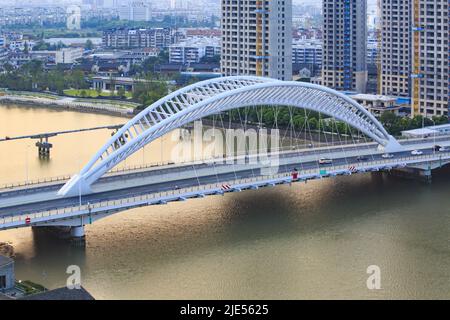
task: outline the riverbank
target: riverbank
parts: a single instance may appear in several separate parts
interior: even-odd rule
[[[4,95],[0,95],[0,104],[10,104],[19,105],[30,107],[41,107],[62,110],[74,110],[74,111],[118,116],[131,118],[134,114],[134,109],[139,105],[135,103],[123,101],[113,101],[101,99],[91,99],[68,97],[46,94],[29,92],[25,93],[19,93],[3,92]]]

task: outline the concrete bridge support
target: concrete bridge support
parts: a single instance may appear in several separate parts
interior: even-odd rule
[[[70,229],[70,241],[75,244],[80,245],[86,244],[85,243],[85,232],[84,225],[80,225],[82,226],[72,226]]]
[[[85,245],[85,232],[84,225],[74,226],[69,226],[57,225],[53,226],[32,226],[33,232],[44,234],[42,233],[48,233],[54,237],[61,240],[69,241],[76,245]]]
[[[432,179],[432,172],[431,168],[419,168],[407,167],[405,168],[400,168],[391,170],[389,173],[394,176],[408,179],[412,179],[428,183],[431,183]]]

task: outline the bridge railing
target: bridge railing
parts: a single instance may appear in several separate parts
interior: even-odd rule
[[[116,209],[123,210],[129,208],[152,204],[164,203],[164,200],[171,201],[179,199],[184,201],[183,197],[194,197],[202,195],[222,193],[242,188],[248,188],[252,186],[292,182],[291,174],[286,172],[270,175],[254,176],[249,178],[235,179],[215,183],[195,185],[195,186],[137,195],[113,200],[107,200],[90,203],[86,203],[76,206],[71,206],[42,211],[38,211],[26,214],[13,215],[0,217],[0,229],[5,228],[5,225],[17,223],[22,226],[31,223],[36,219],[49,218],[48,220],[65,218],[99,212]],[[313,169],[299,170],[298,178],[305,179],[312,179],[338,173],[353,173],[351,167],[363,169],[370,169],[372,168],[383,169],[388,166],[392,168],[413,163],[421,163],[429,161],[437,161],[441,159],[450,160],[450,152],[440,152],[440,153],[379,160],[346,164],[334,166],[319,166]]]
[[[185,188],[175,189],[159,192],[128,197],[114,200],[107,200],[90,203],[85,203],[78,206],[73,206],[65,207],[19,215],[7,216],[0,217],[0,226],[9,223],[25,221],[29,219],[33,220],[38,218],[53,217],[73,213],[79,213],[85,211],[99,211],[95,209],[125,206],[129,204],[133,207],[138,206],[140,202],[147,204],[160,201],[162,199],[175,197],[193,193],[201,194],[208,190],[213,190],[210,192],[220,192],[224,185],[232,185],[249,183],[284,177],[288,177],[289,175],[285,173],[268,176],[260,176],[236,180],[225,181],[216,183],[199,185]]]
[[[45,184],[47,183],[62,182],[69,180],[71,176],[69,175],[59,175],[61,176],[57,176],[45,178],[34,179],[26,181],[16,182],[12,183],[8,183],[1,185],[0,186],[0,190],[5,189],[10,189],[28,186],[32,185]]]
[[[114,168],[104,175],[106,177],[113,176],[117,174],[129,172],[145,170],[155,168],[167,166],[182,166],[206,163],[211,163],[218,160],[225,161],[232,159],[238,160],[246,155],[237,155],[226,158],[202,158],[176,162],[172,161],[163,161],[144,164],[130,165],[130,166]],[[70,174],[51,177],[35,179],[26,181],[7,183],[0,186],[0,191],[3,190],[25,187],[36,185],[41,185],[67,182],[71,178]],[[350,144],[348,145],[343,145],[323,146],[313,149],[308,148],[300,149],[299,148],[293,149],[288,146],[283,146],[274,152],[282,153],[289,152],[295,153],[300,152],[309,152],[319,150],[328,151],[330,147],[336,147],[338,148],[348,146],[348,148],[354,148],[356,145]],[[398,141],[414,144],[418,144],[433,141],[438,142],[448,140],[450,136],[442,134],[435,137],[418,138],[402,137]],[[377,143],[371,142],[358,144],[358,146],[365,147],[377,146]]]

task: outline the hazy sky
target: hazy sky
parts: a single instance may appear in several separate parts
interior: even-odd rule
[[[51,1],[35,0],[0,0],[0,3],[6,3],[13,4],[11,3],[24,4],[29,4],[31,3],[35,5],[39,5],[39,3],[48,3],[50,2],[57,3],[60,1],[49,0]],[[291,0],[296,4],[307,4],[312,5],[321,6],[322,1],[320,0]],[[377,0],[367,0],[369,5],[369,10],[374,9]],[[81,0],[77,1],[75,2],[81,2]],[[149,0],[151,2],[156,0]],[[65,2],[70,2],[68,1],[62,1]]]

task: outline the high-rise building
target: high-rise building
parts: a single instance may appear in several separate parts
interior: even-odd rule
[[[148,3],[144,1],[138,1],[134,1],[130,3],[124,4],[119,7],[119,19],[121,20],[144,21],[148,21],[150,18],[150,8]]]
[[[411,57],[411,32],[412,28],[411,21],[411,5],[414,0],[380,0],[380,35],[378,41],[381,41],[380,45],[381,52],[379,58],[380,66],[379,93],[383,95],[410,96],[410,91]]]
[[[367,0],[323,0],[324,35],[323,40],[323,52],[322,85],[339,90],[350,90],[364,93],[366,90],[368,74],[366,60],[367,24]]]
[[[420,114],[429,117],[435,116],[448,115],[449,103],[449,10],[449,0],[412,0],[412,72],[411,76],[412,96],[412,115],[416,115]]]
[[[222,17],[221,21],[222,29],[221,72],[225,75],[253,75],[264,76],[284,80],[292,80],[292,0],[222,0]]]
[[[150,18],[150,11],[149,4],[144,1],[143,1],[137,0],[139,1],[133,1],[131,5],[132,19],[130,20],[137,21],[148,21]]]
[[[118,9],[118,13],[120,21],[121,20],[132,20],[131,12],[131,8],[130,4],[122,4]]]

